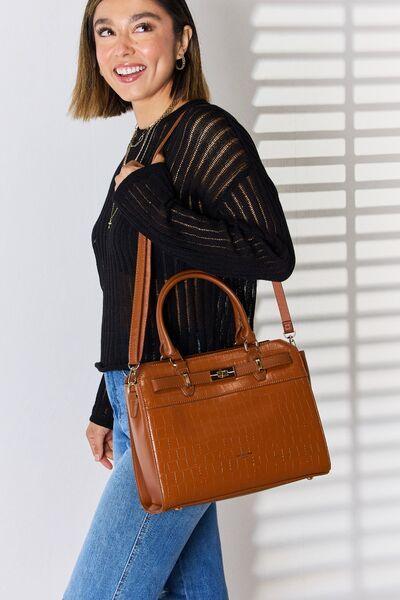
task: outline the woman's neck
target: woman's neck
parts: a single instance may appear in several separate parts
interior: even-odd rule
[[[147,99],[142,101],[132,102],[134,112],[137,125],[139,129],[145,129],[149,127],[163,115],[172,102],[171,98],[168,98],[161,102],[159,99],[151,100]],[[175,110],[188,101],[185,99],[180,99],[172,109]]]

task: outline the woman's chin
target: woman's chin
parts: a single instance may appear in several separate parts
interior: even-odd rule
[[[132,92],[134,91],[130,92],[127,90],[122,91],[122,93],[120,89],[113,89],[116,93],[121,99],[122,100],[126,102],[132,102],[140,99],[144,96],[143,95],[136,93]]]

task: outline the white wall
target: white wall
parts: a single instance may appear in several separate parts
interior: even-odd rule
[[[399,352],[400,108],[400,10],[397,2],[305,2],[222,0],[207,3],[193,0],[189,2],[199,29],[205,71],[216,103],[228,109],[251,131],[267,169],[278,188],[298,254],[295,273],[284,285],[297,332],[296,343],[306,351],[315,393],[331,452],[332,474],[218,504],[225,565],[231,600],[378,599],[399,597],[400,587],[398,564],[400,551]],[[1,338],[3,445],[0,548],[2,569],[0,597],[48,600],[60,598],[109,472],[93,461],[84,433],[100,377],[92,363],[99,360],[101,298],[90,235],[118,160],[134,128],[133,114],[106,121],[75,122],[66,115],[75,75],[80,24],[85,2],[12,3],[3,8],[1,68],[2,99],[0,157],[2,316]],[[256,332],[260,340],[283,336],[269,282],[259,282]]]

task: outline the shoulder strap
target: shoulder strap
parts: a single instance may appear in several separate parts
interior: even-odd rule
[[[149,301],[149,296],[151,276],[151,240],[145,236],[140,232],[138,232],[138,241],[136,267],[131,320],[129,348],[129,368],[134,365],[138,365],[142,357],[145,335]],[[280,313],[284,332],[284,334],[294,334],[294,329],[282,284],[281,282],[272,281],[273,287]],[[157,148],[153,156],[152,164],[156,155],[160,152],[164,145],[183,116],[185,112],[182,112],[175,121]]]
[[[138,241],[136,267],[133,296],[133,302],[131,320],[129,348],[129,366],[140,362],[142,356],[144,343],[148,309],[150,284],[151,278],[151,240],[145,236],[140,232],[138,232]],[[152,164],[156,156],[161,150],[184,114],[184,110],[178,117],[157,148],[153,155]]]

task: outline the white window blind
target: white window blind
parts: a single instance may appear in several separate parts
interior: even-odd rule
[[[298,348],[306,350],[314,390],[333,462],[331,474],[265,491],[257,496],[255,511],[258,524],[254,571],[259,581],[254,597],[258,600],[382,599],[400,597],[400,166],[400,4],[383,2],[286,2],[281,0],[255,3],[251,12],[254,99],[257,115],[252,133],[267,170],[277,187],[295,245],[297,262],[293,276],[283,284],[294,323]],[[283,337],[277,306],[270,282],[259,281],[255,331],[259,340]]]

